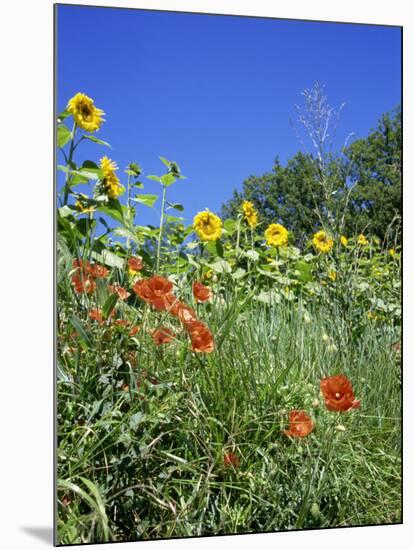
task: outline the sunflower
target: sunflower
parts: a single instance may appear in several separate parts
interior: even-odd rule
[[[340,241],[342,246],[347,247],[348,245],[348,239],[343,235],[340,237]]]
[[[75,205],[76,211],[77,209],[79,213],[83,214],[87,214],[95,212],[96,208],[93,206],[88,206],[90,207],[85,206],[83,202],[80,199],[76,201]]]
[[[198,213],[194,218],[193,222],[194,228],[197,234],[202,241],[214,241],[221,237],[222,229],[222,222],[220,218],[216,215],[207,210]]]
[[[288,231],[283,225],[279,224],[270,224],[265,232],[265,237],[268,245],[271,246],[277,246],[277,247],[286,245],[288,242]]]
[[[115,172],[118,169],[117,164],[106,156],[104,156],[100,161],[100,167],[103,173],[103,177],[102,182],[105,190],[109,198],[115,199],[123,193],[123,188]]]
[[[332,238],[328,236],[326,232],[324,230],[320,230],[313,236],[313,240],[312,241],[314,246],[318,251],[323,253],[327,253],[331,250],[333,246],[333,242]]]
[[[368,243],[368,241],[366,237],[362,234],[361,233],[358,237],[358,244],[362,246],[366,246]]]
[[[82,93],[78,93],[70,99],[67,105],[67,109],[72,115],[77,126],[89,132],[93,132],[99,129],[104,119],[101,117],[105,114],[103,110],[95,107],[93,99]]]
[[[253,229],[257,226],[258,222],[257,212],[252,202],[250,201],[244,201],[242,205],[242,209],[244,214],[244,217],[249,226]]]

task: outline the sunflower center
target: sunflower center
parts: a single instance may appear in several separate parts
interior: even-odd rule
[[[90,109],[89,105],[83,103],[80,107],[81,115],[82,113],[83,118],[88,119],[90,119],[92,114],[92,110]]]

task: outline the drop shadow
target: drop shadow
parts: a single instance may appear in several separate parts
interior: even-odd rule
[[[20,528],[20,530],[31,536],[48,544],[49,545],[53,545],[53,527],[36,527],[38,526],[28,527],[25,526]]]

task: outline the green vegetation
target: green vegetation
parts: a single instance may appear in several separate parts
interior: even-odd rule
[[[101,112],[85,94],[76,94],[58,120],[58,144],[66,163],[58,167],[64,175],[57,214],[58,235],[57,386],[57,462],[58,544],[69,544],[401,522],[401,473],[400,254],[399,236],[389,204],[397,204],[397,176],[393,165],[367,161],[365,152],[379,150],[384,130],[352,144],[352,175],[359,182],[348,200],[349,187],[342,190],[342,202],[333,198],[341,167],[336,160],[316,162],[301,153],[283,169],[279,164],[273,175],[248,180],[245,195],[236,197],[223,220],[208,211],[198,213],[192,226],[185,227],[179,215],[185,206],[171,202],[171,187],[184,178],[177,164],[161,157],[165,173],[148,177],[160,184],[160,195],[145,194],[141,168],[135,162],[126,166],[126,182],[122,186],[112,159],[77,161],[83,139],[93,140],[98,148],[108,146],[91,133],[102,124]],[[159,227],[137,225],[138,209],[161,203]],[[272,202],[275,185],[285,199]],[[291,421],[294,410],[304,417],[300,424]],[[71,131],[64,123],[71,115],[75,122]],[[328,393],[325,383],[338,385]],[[387,136],[392,142],[397,130]]]

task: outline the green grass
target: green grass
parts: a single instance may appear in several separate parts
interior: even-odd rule
[[[58,418],[58,538],[59,544],[118,540],[131,540],[400,522],[401,507],[400,359],[392,346],[399,338],[398,329],[382,322],[355,323],[351,309],[344,315],[340,304],[313,301],[312,307],[286,301],[270,307],[254,300],[249,295],[228,291],[211,303],[197,306],[199,317],[209,325],[216,338],[216,350],[211,354],[193,354],[184,331],[174,343],[156,348],[147,331],[166,319],[145,305],[141,329],[135,339],[87,321],[86,312],[61,295],[59,311]],[[362,408],[345,413],[327,412],[318,388],[321,377],[343,373],[351,380]],[[280,432],[287,426],[290,409],[306,409],[316,422],[315,430],[306,438],[292,440]],[[232,451],[240,458],[239,468],[223,466],[223,453]],[[71,340],[73,313],[80,321],[79,338]],[[344,426],[346,431],[337,431],[336,425]],[[329,343],[323,340],[323,333],[330,337]]]

